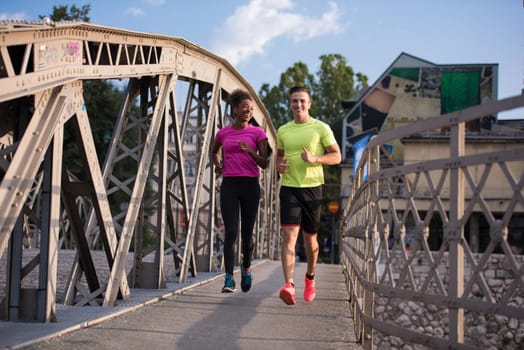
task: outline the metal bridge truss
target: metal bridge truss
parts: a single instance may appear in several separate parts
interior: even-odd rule
[[[486,331],[476,335],[477,318],[509,324],[514,319],[518,325],[524,323],[524,265],[522,257],[513,252],[508,242],[508,227],[513,214],[524,212],[524,140],[514,143],[509,142],[497,150],[466,152],[465,124],[499,112],[524,106],[524,95],[498,100],[391,130],[371,138],[360,161],[353,183],[352,193],[343,215],[341,230],[341,263],[346,274],[357,336],[368,350],[374,347],[378,332],[385,338],[397,337],[401,339],[397,345],[407,342],[426,346],[432,349],[478,349],[484,345],[477,341],[488,338]],[[441,158],[431,159],[419,150],[417,161],[384,167],[381,161],[387,153],[384,144],[391,144],[400,139],[442,130],[449,130],[449,136]],[[466,236],[468,229],[466,225],[474,215],[481,215],[489,225],[489,242],[484,252],[474,252]],[[431,250],[427,242],[434,217],[439,217],[443,241],[439,250]],[[493,264],[504,260],[503,285],[489,283],[488,279],[493,277]],[[408,225],[412,230],[411,247],[406,247]],[[446,326],[440,331],[436,330],[431,320],[436,320]],[[391,344],[381,343],[378,348],[397,347]],[[496,191],[487,187],[489,183],[496,183]],[[427,330],[430,323],[434,332]],[[404,322],[411,319],[410,326]]]
[[[217,129],[231,123],[230,106],[226,101],[230,92],[236,88],[244,88],[255,96],[255,120],[268,134],[270,148],[275,149],[275,132],[268,114],[255,92],[227,61],[180,38],[134,32],[82,23],[63,23],[57,24],[5,22],[0,25],[0,257],[7,257],[5,293],[0,313],[6,320],[23,320],[54,321],[57,298],[57,256],[62,244],[70,240],[76,254],[64,294],[64,303],[68,305],[94,305],[113,306],[117,298],[127,298],[131,288],[165,288],[164,257],[174,259],[179,283],[200,271],[215,271],[222,268],[219,233],[218,181],[209,160],[210,145]],[[84,80],[111,80],[126,88],[105,155],[97,155],[83,89]],[[278,227],[274,195],[277,178],[272,160],[269,167],[261,176],[262,197],[256,230],[255,258],[274,258],[278,253]],[[84,176],[79,179],[72,176],[64,162],[64,147],[76,149]],[[105,281],[91,255],[95,246],[105,251],[109,276]],[[37,245],[40,253],[27,264],[23,264],[24,246]],[[23,281],[32,272],[37,271],[38,289],[26,288]],[[74,144],[63,143],[66,128],[74,135]],[[133,250],[132,270],[126,271],[126,256]],[[133,175],[122,178],[117,169],[134,169]],[[146,244],[148,234],[154,236],[152,244]]]

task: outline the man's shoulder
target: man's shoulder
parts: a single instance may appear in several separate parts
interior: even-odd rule
[[[332,130],[331,126],[326,122],[312,117],[311,124],[309,124],[317,130],[323,130],[320,132],[332,132]]]
[[[285,123],[278,127],[278,132],[288,129],[294,125],[294,122],[293,121],[289,121]]]
[[[310,118],[310,121],[312,124],[325,126],[330,127],[328,123],[316,118]]]

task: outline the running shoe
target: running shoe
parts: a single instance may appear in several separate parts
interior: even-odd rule
[[[222,293],[232,293],[236,291],[235,282],[233,277],[234,276],[227,273],[225,275],[225,279],[224,286],[222,289]]]
[[[288,305],[292,305],[296,303],[295,293],[295,289],[292,283],[286,283],[282,289],[280,289],[280,291],[279,295],[281,300]]]
[[[313,301],[316,295],[315,280],[311,280],[306,277],[304,279],[305,286],[304,284],[304,301],[309,302]]]
[[[252,283],[252,276],[251,271],[248,267],[247,269],[242,269],[241,276],[241,288],[243,292],[247,292],[251,289]]]

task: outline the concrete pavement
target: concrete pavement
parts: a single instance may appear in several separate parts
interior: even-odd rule
[[[253,289],[247,293],[238,292],[231,294],[219,293],[224,281],[221,273],[199,274],[198,280],[190,281],[187,285],[171,284],[164,290],[132,290],[130,299],[120,302],[113,308],[87,306],[83,307],[69,307],[59,306],[57,312],[58,322],[44,324],[38,323],[0,322],[0,345],[6,349],[139,349],[251,349],[345,349],[363,349],[356,341],[341,267],[337,265],[319,264],[317,271],[317,298],[311,303],[306,303],[302,298],[305,264],[299,262],[295,272],[297,296],[297,305],[286,306],[278,297],[278,292],[283,283],[281,267],[279,261],[262,261],[253,266]],[[237,270],[235,277],[239,286],[239,274]]]

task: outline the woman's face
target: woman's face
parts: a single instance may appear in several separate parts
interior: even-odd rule
[[[253,117],[254,106],[253,102],[249,99],[244,99],[239,105],[234,108],[235,116],[237,120],[247,122]]]

